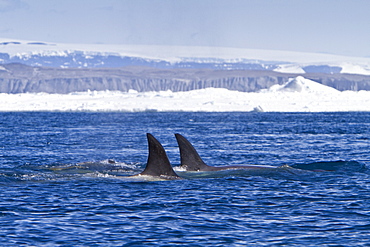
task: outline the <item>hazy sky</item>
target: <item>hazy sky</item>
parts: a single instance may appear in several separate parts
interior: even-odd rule
[[[315,52],[330,53],[357,56],[370,56],[370,0],[364,0],[0,0],[0,37],[38,41],[69,43],[143,44],[170,45],[191,45],[218,46]]]

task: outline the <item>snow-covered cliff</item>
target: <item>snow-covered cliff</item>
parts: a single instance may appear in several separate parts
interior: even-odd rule
[[[131,89],[139,92],[158,91],[163,91],[170,90],[174,92],[183,91],[187,91],[206,88],[224,88],[244,92],[256,92],[262,89],[266,89],[276,84],[281,85],[287,82],[298,75],[294,74],[280,73],[274,71],[234,70],[187,69],[161,69],[146,67],[97,68],[67,68],[35,67],[19,64],[8,64],[0,66],[0,93],[36,93],[40,92],[53,93],[62,93],[60,94],[82,91],[93,90],[102,91],[106,90],[127,92]],[[370,90],[370,76],[343,74],[315,74],[312,73],[303,75],[307,78],[341,91],[350,90],[354,91],[365,90]]]

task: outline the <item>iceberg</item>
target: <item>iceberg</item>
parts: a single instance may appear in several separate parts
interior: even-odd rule
[[[321,84],[311,80],[303,78],[302,76],[298,76],[298,77],[290,79],[288,82],[282,85],[274,85],[268,89],[268,91],[273,92],[293,92],[312,93],[339,93],[339,91],[338,90]]]

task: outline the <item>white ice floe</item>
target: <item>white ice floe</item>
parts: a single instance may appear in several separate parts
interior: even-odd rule
[[[159,92],[139,92],[132,90],[128,92],[108,91],[97,91],[79,92],[67,94],[49,94],[43,93],[33,94],[29,93],[23,94],[0,94],[0,111],[126,111],[130,112],[151,111],[192,111],[219,112],[238,111],[293,112],[323,112],[354,111],[370,111],[370,91],[347,91],[341,92],[299,76],[292,79],[284,85],[274,85],[270,89],[254,93],[239,92],[220,88],[210,88],[184,92],[163,91]]]

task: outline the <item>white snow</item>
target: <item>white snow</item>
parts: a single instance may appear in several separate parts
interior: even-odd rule
[[[301,76],[299,76],[295,78],[292,78],[286,83],[282,85],[275,85],[269,88],[267,91],[274,92],[293,92],[314,93],[333,93],[331,94],[339,93],[339,91],[335,89],[305,78]]]
[[[193,61],[202,62],[219,61],[220,59],[224,62],[250,62],[259,63],[259,61],[271,62],[282,65],[276,71],[287,73],[300,73],[304,72],[302,67],[310,65],[316,65],[343,66],[341,73],[361,74],[370,75],[370,58],[362,57],[352,57],[320,53],[310,53],[274,50],[249,49],[220,47],[180,46],[129,45],[91,44],[72,44],[54,43],[36,44],[32,41],[17,40],[0,38],[0,53],[7,53],[11,56],[22,56],[26,57],[32,55],[55,55],[66,56],[70,53],[77,51],[82,52],[86,55],[92,55],[96,54],[107,55],[113,54],[123,56],[137,57],[154,60],[163,60],[173,63],[183,61]],[[18,42],[17,44],[7,43],[8,42]]]
[[[370,75],[370,66],[361,65],[348,63],[343,63],[338,66],[342,67],[341,73],[356,74],[366,75]]]
[[[130,112],[151,111],[198,111],[213,112],[246,111],[285,112],[325,112],[354,111],[370,111],[370,91],[347,91],[341,92],[301,77],[291,79],[285,86],[274,85],[270,89],[255,93],[238,92],[220,88],[210,88],[185,92],[173,92],[169,91],[153,92],[139,92],[132,90],[128,92],[106,91],[97,91],[79,92],[67,94],[49,94],[43,93],[33,94],[29,93],[23,94],[0,94],[0,111],[126,111]]]
[[[296,64],[281,64],[283,65],[279,65],[274,71],[282,73],[302,74],[306,73],[305,72],[302,68],[302,67]]]

